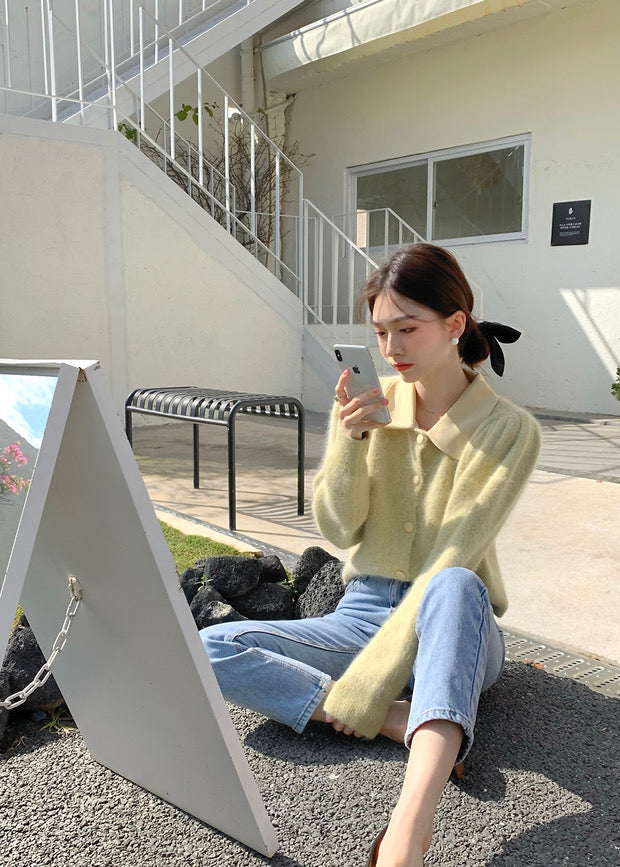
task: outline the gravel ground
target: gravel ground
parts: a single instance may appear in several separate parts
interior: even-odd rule
[[[0,753],[0,862],[7,867],[50,865],[73,867],[240,865],[272,864],[276,867],[356,867],[366,864],[368,845],[387,819],[396,799],[407,759],[404,748],[379,737],[373,742],[346,738],[321,725],[310,725],[302,737],[252,712],[230,709],[280,841],[280,851],[269,861],[142,790],[91,760],[79,733],[60,734],[41,729],[43,723],[13,713]],[[620,813],[618,799],[618,747],[620,731],[620,701],[603,696],[574,681],[553,676],[523,663],[509,663],[500,682],[482,698],[474,747],[468,759],[465,780],[447,785],[438,811],[434,841],[425,863],[445,867],[546,867],[559,864],[574,867],[617,867],[620,862]]]

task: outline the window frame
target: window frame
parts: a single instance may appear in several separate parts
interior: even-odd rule
[[[464,145],[355,166],[347,168],[346,197],[350,204],[349,213],[357,213],[357,178],[427,163],[427,215],[425,231],[422,235],[432,243],[448,246],[452,246],[511,241],[527,241],[529,232],[529,199],[531,148],[531,133],[524,134]],[[432,238],[432,231],[434,195],[434,167],[436,163],[451,159],[505,149],[513,145],[519,145],[524,147],[521,225],[520,231],[452,238]]]

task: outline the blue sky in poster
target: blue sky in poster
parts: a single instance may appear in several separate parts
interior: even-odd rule
[[[47,420],[57,380],[56,377],[14,374],[0,374],[0,418],[33,446],[39,449]]]

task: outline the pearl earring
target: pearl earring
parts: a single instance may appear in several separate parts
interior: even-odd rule
[[[454,336],[456,337],[451,338],[451,343],[456,346],[459,342],[459,337]]]

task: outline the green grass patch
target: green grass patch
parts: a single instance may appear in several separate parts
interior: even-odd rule
[[[240,551],[226,544],[215,542],[204,536],[192,535],[187,535],[160,521],[161,527],[175,562],[177,570],[180,573],[194,564],[197,559],[215,556],[227,555],[240,556]]]

